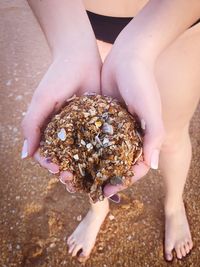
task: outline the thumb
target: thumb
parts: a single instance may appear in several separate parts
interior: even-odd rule
[[[22,122],[22,129],[25,140],[24,143],[21,156],[22,158],[26,158],[28,156],[33,156],[39,145],[40,140],[41,136],[41,130],[45,122],[49,116],[54,110],[58,108],[59,104],[59,102],[54,99],[52,99],[47,95],[41,95],[41,93],[37,92],[36,92],[33,97],[31,103],[25,116]]]

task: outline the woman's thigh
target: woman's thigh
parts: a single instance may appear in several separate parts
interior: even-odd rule
[[[104,61],[106,57],[110,51],[112,47],[112,44],[104,42],[100,40],[97,40],[97,43],[100,55],[103,62],[104,62]]]
[[[156,77],[161,97],[163,113],[163,117],[168,139],[177,135],[181,134],[182,130],[187,128],[198,103],[200,95],[200,22],[199,24],[187,30],[168,47],[160,56],[156,65]]]

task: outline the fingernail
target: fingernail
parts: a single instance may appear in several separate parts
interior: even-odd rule
[[[49,169],[48,170],[51,174],[55,174],[59,173],[59,169],[58,171],[53,171]]]
[[[28,143],[26,139],[25,138],[23,145],[21,155],[21,159],[25,159],[28,155]]]
[[[66,183],[66,190],[70,193],[75,193],[76,191],[72,184],[70,183]]]
[[[109,199],[114,202],[117,203],[121,202],[120,201],[120,198],[118,194],[114,194],[110,196]]]
[[[151,159],[151,168],[154,169],[158,169],[159,154],[159,151],[160,150],[156,149],[152,152]]]
[[[141,127],[144,131],[145,129],[146,124],[144,120],[144,119],[141,119]]]
[[[62,178],[64,177],[59,177],[59,179],[62,184],[66,184],[67,180],[67,179]]]

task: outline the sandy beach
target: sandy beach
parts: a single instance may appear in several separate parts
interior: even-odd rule
[[[20,157],[23,139],[20,126],[21,121],[24,116],[33,93],[48,67],[51,61],[50,53],[44,36],[26,1],[22,0],[0,0],[0,102],[0,159],[1,165],[0,172],[0,267],[58,267],[62,266],[73,267],[82,266],[76,259],[69,256],[66,240],[86,213],[89,207],[87,196],[80,194],[72,194],[68,193],[58,179],[43,169],[31,159],[22,161]],[[200,263],[200,105],[192,120],[190,129],[193,149],[193,158],[185,190],[184,197],[194,243],[194,247],[191,253],[181,261],[176,259],[171,263],[167,263],[163,258],[164,220],[163,204],[164,194],[162,177],[158,171],[150,171],[148,175],[136,183],[129,189],[121,193],[122,200],[120,204],[111,203],[111,210],[98,236],[97,241],[90,258],[84,266],[89,267],[162,267],[169,266],[198,267]]]

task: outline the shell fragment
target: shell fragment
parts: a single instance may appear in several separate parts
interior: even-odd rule
[[[60,131],[59,131],[57,135],[58,137],[61,141],[65,141],[67,136],[66,133],[65,129],[63,128],[62,127]]]

